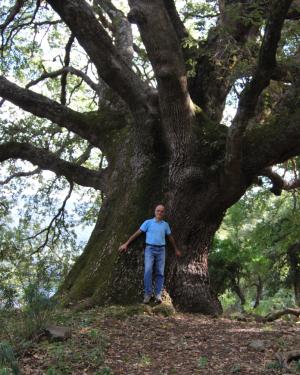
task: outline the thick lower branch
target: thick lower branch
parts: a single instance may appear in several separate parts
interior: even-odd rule
[[[70,181],[72,181],[82,186],[92,187],[98,190],[104,190],[105,186],[104,182],[103,171],[94,171],[58,158],[55,154],[47,150],[38,148],[26,143],[9,142],[0,145],[0,162],[10,159],[21,159],[29,161],[33,164],[39,166],[39,168],[52,171],[60,176],[65,176]]]
[[[50,99],[42,95],[29,90],[24,89],[6,79],[2,76],[0,76],[0,96],[21,108],[22,109],[42,118],[46,118],[60,126],[64,127],[77,134],[84,139],[88,140],[92,144],[99,147],[100,135],[102,130],[97,121],[97,117],[92,118],[92,117],[82,113],[77,112]]]

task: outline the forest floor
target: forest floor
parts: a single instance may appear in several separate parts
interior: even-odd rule
[[[226,318],[210,318],[195,314],[176,314],[169,316],[162,306],[155,309],[142,305],[127,307],[118,307],[96,308],[84,311],[64,310],[57,312],[51,318],[51,324],[62,325],[71,328],[72,334],[70,338],[64,341],[52,341],[43,336],[26,347],[19,359],[19,366],[22,374],[36,374],[56,375],[61,374],[128,375],[194,375],[203,374],[207,375],[254,374],[285,374],[289,372],[280,367],[275,357],[276,353],[300,349],[300,324],[295,321],[278,320],[272,323],[243,322]],[[248,345],[255,340],[263,340],[263,348],[255,349]],[[290,365],[291,373],[300,373],[300,363],[294,362]]]

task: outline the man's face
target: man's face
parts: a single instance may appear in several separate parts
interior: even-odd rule
[[[163,219],[165,213],[165,209],[164,206],[160,205],[158,205],[155,209],[155,218],[158,220],[162,220],[162,217]]]

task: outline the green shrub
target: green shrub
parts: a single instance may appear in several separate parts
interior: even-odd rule
[[[11,369],[14,375],[16,375],[20,374],[19,367],[12,348],[10,344],[4,341],[5,342],[0,342],[0,374],[2,375],[6,374],[10,374],[10,369]]]
[[[201,356],[198,361],[198,365],[200,369],[205,368],[208,362],[208,358],[205,356]]]
[[[267,363],[266,362],[265,368],[268,369],[280,369],[282,368],[281,364],[277,361],[271,361]]]
[[[241,372],[241,368],[240,364],[235,364],[231,367],[230,372],[230,373],[234,374],[239,373]]]
[[[292,292],[288,290],[284,289],[279,289],[277,293],[272,296],[265,298],[260,301],[260,305],[254,310],[256,314],[263,315],[265,315],[269,313],[273,310],[281,310],[287,307],[295,306],[294,305],[294,297]]]
[[[1,304],[4,309],[10,309],[14,307],[16,302],[17,297],[17,293],[16,289],[12,286],[10,285],[6,285],[0,284],[0,292]]]
[[[113,374],[112,370],[109,367],[105,367],[101,369],[100,372],[98,370],[95,375],[113,375]]]
[[[228,310],[228,308],[231,312],[235,311],[233,312],[239,311],[237,299],[236,297],[231,291],[227,290],[223,293],[223,294],[219,296],[219,299],[222,305],[224,311]]]
[[[48,323],[51,314],[54,306],[54,304],[51,300],[47,291],[41,288],[38,283],[33,283],[28,286],[24,291],[23,323],[23,333],[24,337],[29,338],[33,337],[37,333],[44,329]]]

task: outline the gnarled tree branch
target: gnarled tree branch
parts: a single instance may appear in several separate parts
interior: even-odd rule
[[[259,24],[263,22],[261,18],[255,22],[249,21],[257,17],[257,12],[256,7],[259,6],[260,0],[249,1],[233,0],[228,1],[220,0],[219,3],[220,15],[218,18],[216,27],[210,29],[207,40],[199,43],[197,62],[195,69],[195,76],[189,79],[189,84],[192,100],[206,112],[211,119],[218,123],[221,121],[226,99],[229,92],[236,78],[237,71],[240,74],[240,66],[239,61],[245,61],[248,66],[250,56],[252,60],[256,52],[245,47],[247,42],[255,39],[259,31]]]
[[[12,22],[20,11],[25,2],[25,0],[16,0],[14,6],[10,9],[9,13],[6,18],[3,24],[0,25],[1,34],[3,34],[3,30]]]
[[[294,83],[295,82],[300,81],[300,45],[293,57],[289,57],[288,62],[284,63],[277,64],[276,68],[275,68],[271,78],[274,80],[279,80],[281,81]]]
[[[14,38],[21,29],[32,24],[34,21],[40,7],[41,0],[36,0],[36,3],[34,11],[32,16],[28,22],[18,23],[9,30],[8,35],[5,42],[4,41],[4,32],[9,25],[10,23],[14,21],[14,19],[26,2],[22,1],[16,1],[15,5],[11,10],[10,14],[7,19],[1,32],[2,41],[1,46],[1,53],[3,54],[4,49],[8,44],[10,40]]]
[[[183,164],[191,133],[191,123],[194,112],[194,108],[191,102],[187,86],[187,79],[184,60],[180,43],[169,15],[164,5],[163,0],[153,0],[150,2],[146,0],[129,0],[129,4],[131,9],[128,15],[130,22],[137,24],[144,44],[157,79],[160,110],[161,111],[162,121],[172,154],[180,158]]]
[[[272,192],[276,195],[281,195],[282,190],[284,190],[288,191],[296,189],[300,187],[300,178],[294,179],[290,181],[288,181],[283,178],[270,167],[269,168],[265,168],[261,173],[262,176],[268,177],[271,181],[273,185],[271,189],[269,190]]]
[[[28,161],[42,169],[49,170],[55,173],[59,176],[65,176],[70,181],[72,181],[82,186],[92,187],[98,190],[105,190],[105,186],[104,171],[94,171],[59,158],[53,153],[47,150],[35,147],[27,143],[9,142],[8,143],[0,144],[0,162],[10,159],[22,159]]]
[[[180,17],[176,8],[175,1],[173,0],[164,0],[164,4],[171,20],[178,38],[181,42],[188,36],[188,32],[180,18]]]
[[[111,21],[110,27],[112,31],[114,38],[115,45],[123,58],[130,66],[132,64],[133,54],[133,38],[131,26],[127,18],[122,11],[113,4],[111,0],[94,0],[94,2],[104,10],[108,15]]]
[[[67,72],[71,74],[73,74],[83,79],[83,81],[87,83],[98,95],[102,95],[102,92],[99,85],[92,80],[89,76],[82,71],[71,66],[67,66],[58,70],[50,72],[43,73],[40,77],[28,83],[25,87],[27,90],[31,87],[48,78],[55,78],[61,75],[65,72]]]
[[[147,87],[132,70],[122,58],[120,54],[114,46],[110,37],[95,16],[91,7],[84,0],[67,0],[63,1],[57,0],[48,0],[50,4],[66,23],[76,37],[78,41],[88,54],[91,60],[95,65],[99,75],[112,89],[116,91],[125,102],[135,111],[140,108],[146,106],[145,98],[145,94]]]
[[[245,134],[242,147],[243,151],[243,159],[242,168],[245,175],[252,176],[260,175],[262,170],[270,166],[281,163],[295,156],[299,155],[300,151],[300,88],[292,87],[287,93],[277,109],[277,113],[270,118],[268,122],[263,126],[250,129]]]
[[[80,136],[84,139],[88,140],[92,145],[99,146],[101,139],[101,130],[103,129],[97,120],[97,116],[89,116],[83,113],[79,113],[56,102],[42,95],[29,90],[23,89],[0,75],[0,96],[27,111],[39,117],[46,118],[60,126],[64,127]]]
[[[37,168],[31,171],[25,172],[18,172],[11,175],[4,180],[2,181],[0,181],[0,185],[4,185],[10,182],[12,179],[22,177],[26,177],[31,176],[40,172],[42,170],[39,168]]]
[[[62,73],[61,80],[61,90],[60,101],[62,105],[66,105],[66,99],[67,91],[66,93],[67,82],[67,78],[68,72],[66,71]],[[71,34],[65,48],[64,67],[68,67],[70,64],[70,56],[72,45],[74,41],[75,38],[73,34]]]
[[[241,175],[242,157],[242,140],[249,121],[253,116],[259,96],[264,89],[268,86],[273,72],[276,66],[276,54],[278,43],[280,39],[282,26],[292,0],[275,0],[271,9],[259,55],[257,67],[253,77],[248,85],[246,86],[241,95],[238,108],[237,113],[229,130],[227,137],[225,163],[225,172],[226,178],[230,180],[232,185],[233,180],[239,183],[239,176]]]
[[[294,0],[293,3],[292,3],[286,18],[290,20],[299,20],[300,18],[300,1],[298,0]]]

